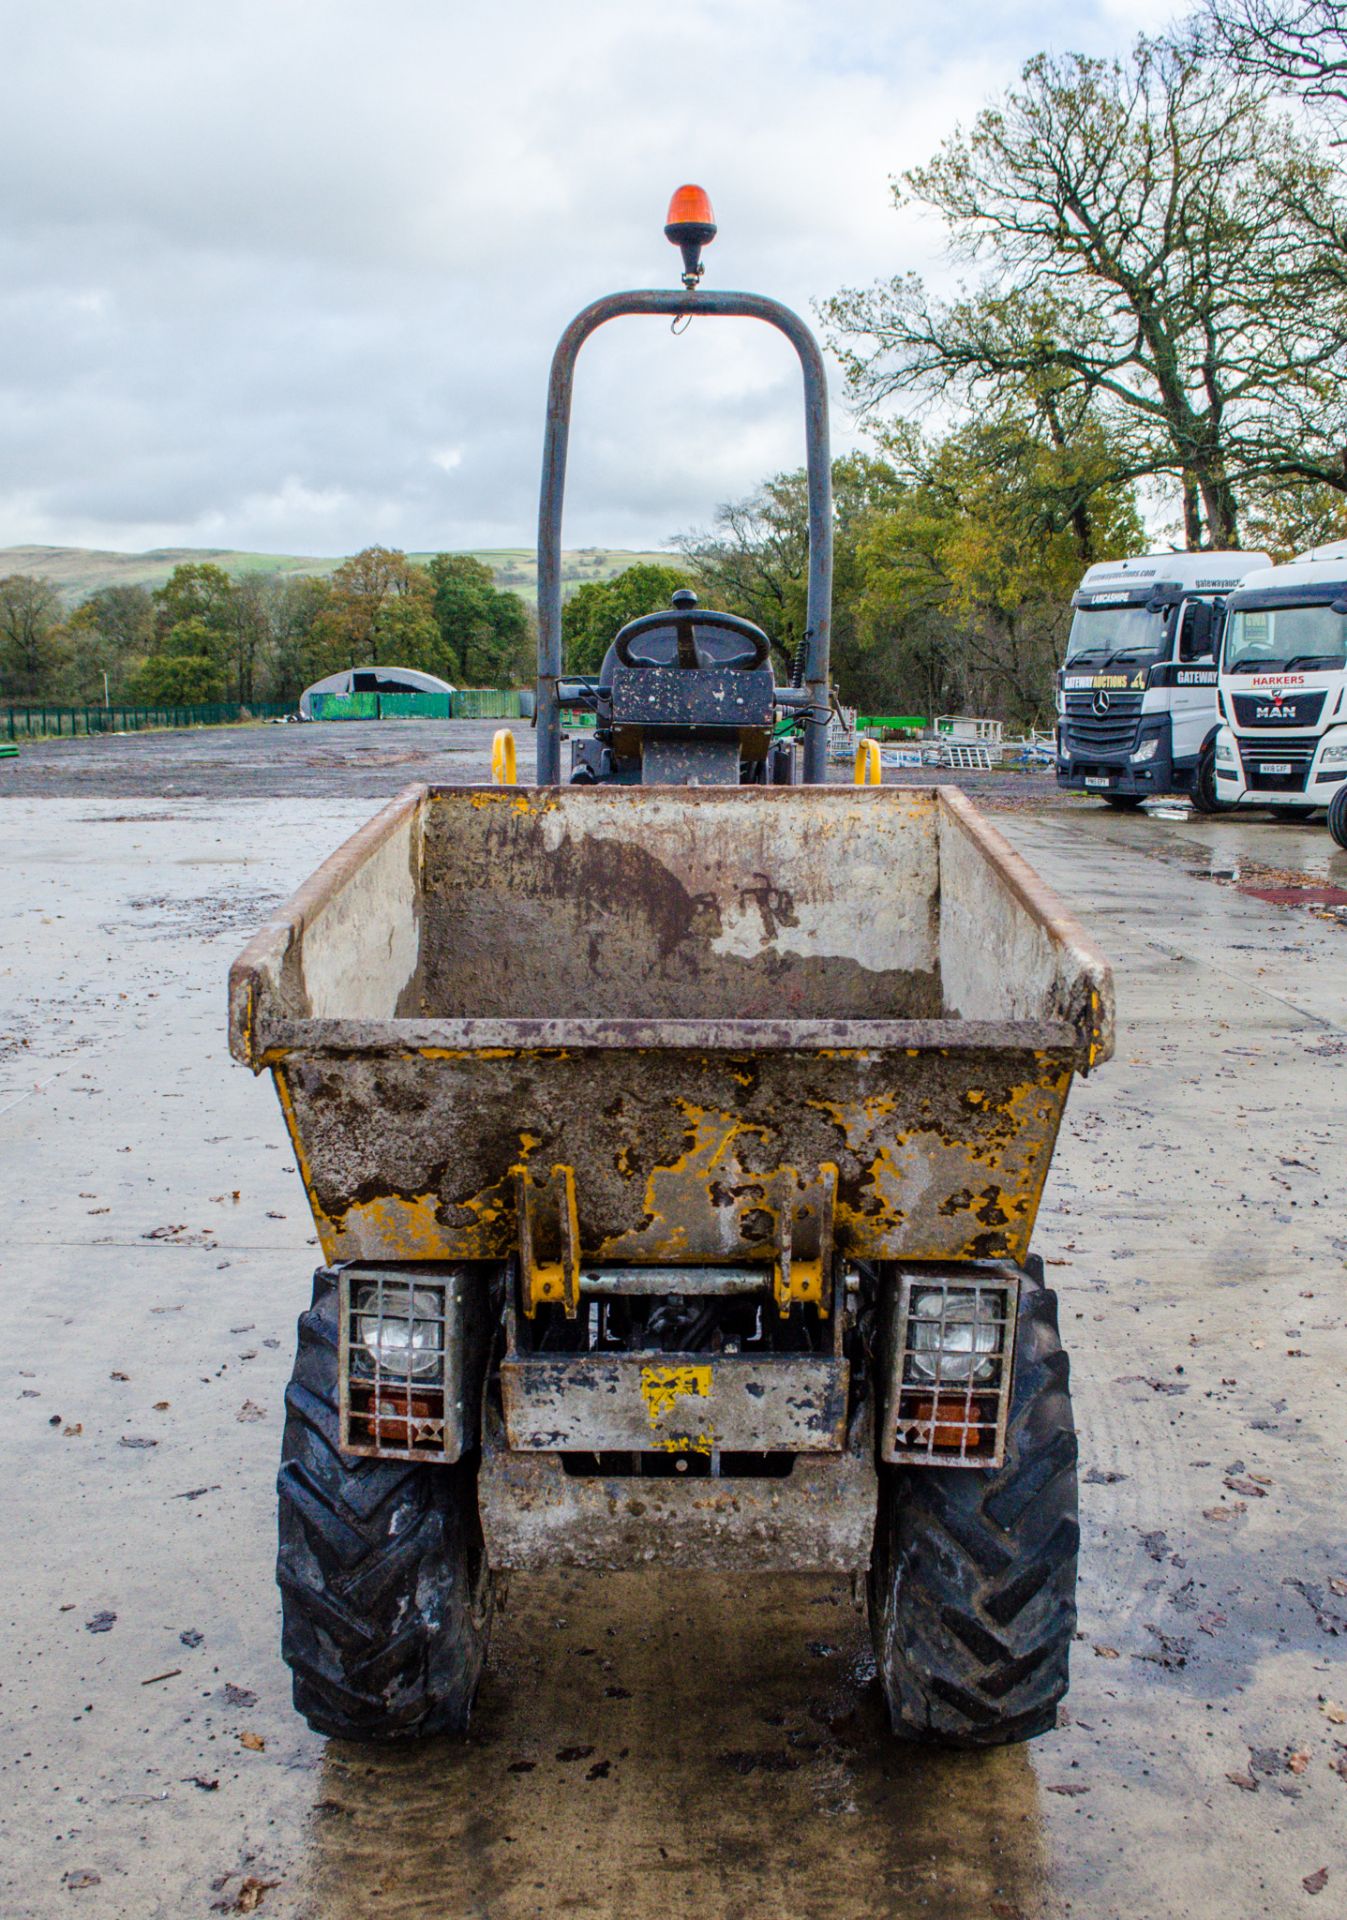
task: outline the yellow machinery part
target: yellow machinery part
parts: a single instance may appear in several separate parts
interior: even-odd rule
[[[869,739],[861,739],[857,745],[854,769],[854,785],[882,785],[882,763],[878,743]]]
[[[515,739],[511,728],[501,728],[494,733],[491,755],[492,783],[496,785],[515,785],[517,781],[517,756]]]

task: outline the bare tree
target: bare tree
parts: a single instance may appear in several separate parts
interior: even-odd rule
[[[1199,40],[1213,49],[1241,74],[1299,94],[1308,104],[1326,109],[1335,126],[1335,140],[1347,140],[1342,118],[1347,112],[1347,4],[1342,0],[1208,0],[1196,23]]]
[[[825,307],[856,398],[871,410],[904,393],[956,398],[983,408],[1028,398],[1074,420],[1095,417],[1120,459],[1114,479],[1164,479],[1179,488],[1189,546],[1239,544],[1240,487],[1254,479],[1320,483],[1347,493],[1347,267],[1344,212],[1333,171],[1267,102],[1266,91],[1188,49],[1142,40],[1125,62],[1040,55],[1026,66],[1020,84],[893,190],[944,215],[956,257],[986,269],[981,285],[949,301],[934,296],[914,275],[839,294]]]

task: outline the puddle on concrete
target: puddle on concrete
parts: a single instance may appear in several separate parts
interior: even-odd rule
[[[796,1577],[756,1582],[709,1574],[584,1576],[561,1573],[514,1581],[469,1739],[372,1750],[330,1741],[323,1755],[303,1877],[310,1910],[330,1920],[469,1914],[523,1920],[569,1912],[590,1919],[658,1920],[671,1912],[866,1920],[919,1912],[925,1920],[1056,1913],[1048,1892],[1042,1812],[1029,1749],[942,1754],[896,1743],[888,1735],[864,1626],[838,1583]]]
[[[1317,910],[1315,915],[1331,923],[1347,924],[1347,888],[1322,881],[1302,869],[1282,869],[1251,862],[1241,866],[1188,867],[1191,877],[1230,887],[1246,896],[1274,905]]]

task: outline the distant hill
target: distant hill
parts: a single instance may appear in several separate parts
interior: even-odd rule
[[[141,585],[152,589],[164,584],[178,565],[210,562],[234,577],[250,574],[323,575],[332,573],[347,556],[303,556],[205,548],[160,549],[136,554],[57,546],[15,546],[0,549],[0,575],[23,574],[48,578],[71,605],[100,589],[115,585]],[[563,553],[563,589],[611,578],[631,565],[644,562],[667,563],[675,556],[666,553],[582,548]],[[530,601],[536,600],[536,556],[532,549],[476,550],[473,556],[492,568],[499,586],[513,590]],[[408,558],[424,562],[431,555],[413,552]]]

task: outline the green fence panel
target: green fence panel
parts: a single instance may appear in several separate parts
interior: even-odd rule
[[[451,715],[456,718],[489,718],[508,719],[521,717],[520,694],[518,689],[457,689],[451,698]]]
[[[451,716],[451,696],[447,693],[424,692],[409,694],[382,694],[378,696],[380,717],[389,718],[401,717],[447,719]]]
[[[370,719],[378,719],[380,695],[362,692],[345,695],[321,694],[313,696],[312,706],[315,719],[326,721]]]
[[[255,703],[219,702],[191,706],[158,708],[138,707],[46,707],[10,704],[0,711],[0,730],[9,740],[21,737],[59,737],[136,731],[151,728],[179,728],[235,724],[280,717],[294,712],[290,702]]]

